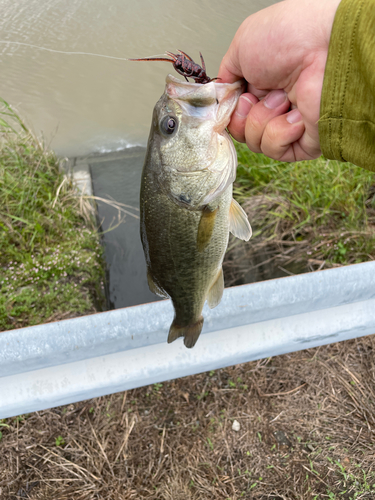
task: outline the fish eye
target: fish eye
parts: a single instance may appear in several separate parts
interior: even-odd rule
[[[160,129],[162,133],[166,135],[170,135],[174,134],[177,129],[177,120],[174,116],[167,115],[161,120],[160,125]]]

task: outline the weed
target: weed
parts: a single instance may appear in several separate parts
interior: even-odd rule
[[[250,152],[245,145],[236,144],[239,163],[234,191],[234,196],[243,206],[253,227],[251,245],[242,243],[231,237],[224,265],[224,269],[227,286],[355,263],[362,262],[375,259],[375,235],[373,228],[375,221],[375,178],[373,173],[350,164],[320,158],[316,160],[289,164],[271,160],[263,155]]]
[[[63,446],[65,443],[65,441],[62,436],[59,435],[55,440],[55,445],[56,447]]]
[[[1,148],[0,163],[0,330],[4,330],[42,323],[100,309],[103,302],[102,287],[104,278],[102,256],[98,235],[93,225],[91,206],[79,197],[71,183],[59,172],[57,159],[53,152],[47,150],[27,129],[17,115],[5,101],[0,100],[3,107],[0,113],[3,117],[0,123]]]
[[[203,393],[197,395],[196,397],[198,401],[205,399],[208,396],[209,392],[210,391],[206,391],[202,392]]]

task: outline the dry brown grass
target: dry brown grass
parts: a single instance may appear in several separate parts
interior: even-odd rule
[[[320,270],[364,261],[375,260],[374,241],[375,211],[371,207],[367,209],[367,226],[355,229],[345,229],[341,226],[335,227],[334,220],[328,220],[327,224],[319,226],[317,222],[323,215],[318,211],[310,211],[310,222],[298,227],[296,220],[300,222],[305,214],[305,209],[296,206],[285,196],[270,194],[261,194],[247,199],[243,205],[253,228],[254,234],[249,244],[237,239],[231,235],[227,253],[224,262],[225,286],[230,286],[276,278],[295,274]]]
[[[2,427],[3,437],[0,443],[0,498],[6,500],[25,498],[36,500],[82,500],[101,499],[109,500],[148,499],[161,500],[266,499],[281,500],[325,498],[362,499],[374,498],[374,482],[375,381],[374,358],[375,338],[371,336],[224,369],[138,389],[4,421],[10,428]],[[237,433],[232,428],[234,418],[241,424]]]

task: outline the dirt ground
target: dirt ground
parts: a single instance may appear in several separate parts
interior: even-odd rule
[[[321,499],[375,499],[375,379],[374,358],[375,336],[362,338],[201,374],[53,409],[1,421],[0,462],[0,499],[107,500],[150,499],[160,500]]]

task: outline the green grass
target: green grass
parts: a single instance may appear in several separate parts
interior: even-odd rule
[[[98,309],[103,300],[102,294],[103,272],[102,253],[97,232],[93,226],[88,203],[77,196],[71,184],[59,173],[57,157],[34,137],[5,101],[1,101],[0,126],[0,330],[36,324],[76,314],[82,314]],[[269,262],[287,267],[295,262],[309,263],[310,270],[367,261],[375,258],[375,174],[351,165],[323,159],[289,164],[274,161],[260,154],[254,154],[241,144],[236,144],[239,162],[234,194],[247,210],[254,232],[251,242],[246,248]]]
[[[334,468],[337,478],[337,487],[339,494],[331,492],[329,488],[327,490],[328,498],[337,499],[342,498],[343,494],[350,500],[354,500],[358,498],[373,498],[375,494],[375,473],[371,471],[364,471],[360,464],[354,464],[354,469],[355,473],[351,472],[347,472],[347,466],[342,464],[340,461],[331,459],[330,457],[327,457],[330,467]]]
[[[356,263],[374,259],[375,233],[375,174],[350,164],[327,160],[322,157],[313,161],[290,163],[282,163],[251,152],[244,145],[236,143],[239,163],[234,191],[235,198],[247,207],[254,231],[252,242],[261,240],[265,246],[276,242],[281,250],[289,249],[289,258],[299,260],[324,262],[326,267]],[[296,246],[292,252],[291,245]]]
[[[89,205],[77,195],[71,183],[59,172],[57,159],[53,152],[47,150],[28,130],[19,118],[5,101],[1,101],[0,123],[0,326],[2,330],[37,324],[73,315],[94,312],[103,304],[102,287],[104,277],[99,236],[94,227]]]

